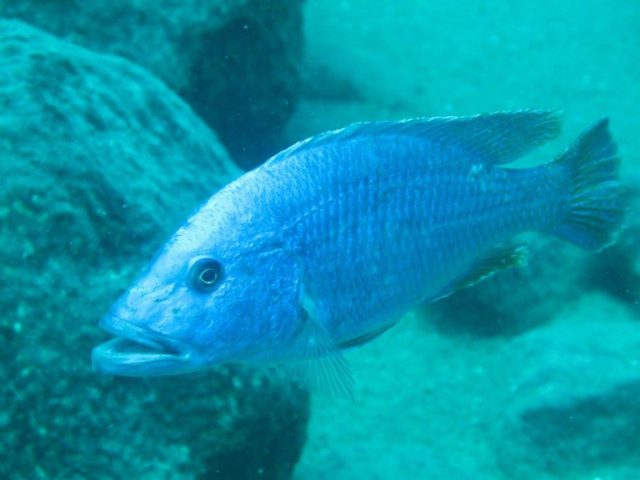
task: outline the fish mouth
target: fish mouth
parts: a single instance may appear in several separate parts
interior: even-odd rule
[[[169,375],[189,372],[197,369],[193,361],[190,349],[181,342],[146,328],[132,324],[114,315],[108,314],[100,322],[100,327],[116,337],[95,347],[92,352],[92,365],[95,371],[106,374],[125,376],[152,376]]]

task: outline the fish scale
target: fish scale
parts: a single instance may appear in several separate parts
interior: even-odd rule
[[[312,290],[319,296],[327,299],[328,307],[345,325],[344,317],[357,311],[375,326],[388,316],[388,312],[382,310],[376,315],[368,308],[356,308],[353,304],[360,299],[350,293],[338,295],[335,289],[336,285],[342,288],[355,284],[361,287],[379,279],[379,270],[395,273],[392,283],[412,298],[419,297],[425,286],[420,285],[422,268],[410,268],[419,258],[426,255],[428,248],[421,248],[420,244],[428,245],[426,237],[433,228],[446,219],[453,224],[459,216],[464,216],[466,211],[453,212],[453,204],[446,196],[438,194],[438,189],[429,199],[434,207],[441,204],[449,207],[433,212],[442,214],[442,219],[435,215],[435,221],[430,223],[428,204],[418,205],[419,196],[405,195],[405,191],[414,192],[425,190],[421,188],[396,189],[393,195],[381,198],[377,193],[389,190],[378,182],[369,193],[367,205],[359,205],[350,201],[351,185],[340,182],[332,193],[331,199],[320,199],[319,203],[327,202],[330,207],[326,210],[328,218],[323,221],[335,232],[342,232],[342,236],[332,235],[330,230],[325,237],[334,244],[322,245],[322,238],[307,237],[307,241],[316,244],[316,249],[302,248],[303,251],[316,252],[306,260],[311,270],[326,271],[326,278]],[[402,217],[413,222],[415,228],[410,233],[410,244],[401,246],[415,249],[416,253],[424,251],[424,255],[403,256],[391,249],[388,253],[391,258],[412,258],[404,262],[397,262],[394,269],[378,265],[374,271],[367,264],[366,260],[369,256],[372,263],[376,261],[375,254],[371,249],[379,249],[380,245],[372,243],[376,236],[369,234],[362,235],[363,230],[348,228],[357,221],[371,224],[371,229],[381,231],[398,222]],[[324,268],[314,268],[314,265],[325,264],[325,259],[333,257],[343,262],[356,252],[358,257],[365,260],[359,269],[348,268],[343,272],[339,269],[332,268],[330,273]],[[344,332],[346,338],[372,327],[367,322],[354,322],[362,326],[355,332]],[[449,237],[456,243],[464,247],[466,243],[455,233]],[[386,185],[400,184],[407,181],[393,176]],[[440,183],[446,193],[448,183],[456,183],[444,177]],[[414,205],[415,216],[406,214],[409,205]],[[339,300],[351,295],[352,302],[344,303]],[[406,283],[414,284],[413,293]],[[456,192],[456,197],[461,198],[461,192]],[[359,217],[352,215],[359,210]],[[380,302],[372,306],[378,308]],[[398,237],[400,244],[404,239]]]
[[[311,203],[326,204],[324,224],[328,226],[317,231],[321,237],[305,237],[310,244],[300,249],[310,254],[303,260],[308,268],[323,273],[315,285],[307,285],[322,301],[335,318],[327,319],[335,326],[337,339],[343,341],[389,322],[390,312],[379,305],[393,305],[393,310],[400,310],[437,292],[437,285],[431,287],[424,279],[424,272],[429,268],[441,275],[455,276],[487,246],[522,230],[521,226],[535,218],[540,223],[545,223],[544,212],[537,213],[537,203],[527,204],[527,196],[536,200],[541,197],[532,195],[532,186],[537,189],[538,172],[484,168],[478,178],[470,181],[468,173],[473,164],[461,162],[457,165],[447,165],[441,173],[433,163],[410,160],[403,164],[402,151],[389,176],[376,176],[376,181],[367,188],[367,200],[364,205],[354,200],[352,194],[372,170],[382,170],[375,162],[391,162],[388,158],[381,159],[338,157],[315,159],[311,150],[309,159],[297,158],[299,163],[311,169],[314,164],[323,162],[326,174],[321,179],[326,183],[326,198],[309,196],[309,189],[303,189],[305,200]],[[365,307],[355,308],[355,303],[364,303],[352,290],[365,291],[376,287],[382,273],[388,282],[399,287],[388,292],[390,296],[396,295],[396,290],[402,290],[402,299],[396,298],[392,301],[368,302]],[[392,242],[383,242],[369,231],[384,232],[398,224],[413,226],[407,239],[397,235]],[[450,241],[446,244],[433,244],[429,237],[437,231]],[[381,264],[374,254],[383,247],[388,261]],[[349,257],[363,260],[345,269]],[[367,266],[367,259],[376,264],[376,270]],[[402,255],[402,251],[412,247],[411,255]],[[369,229],[357,229],[358,224],[370,225]],[[431,154],[427,149],[421,155],[429,159]],[[339,261],[327,264],[326,259],[332,257]],[[544,190],[556,188],[549,181]],[[510,200],[507,204],[502,199],[508,192]],[[324,244],[322,235],[327,236],[331,243]],[[540,203],[548,205],[549,197]],[[487,189],[492,195],[482,195]],[[536,223],[531,229],[541,227]]]

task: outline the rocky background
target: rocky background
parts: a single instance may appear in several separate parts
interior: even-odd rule
[[[97,51],[122,56],[146,68],[182,97],[217,134],[237,163],[245,167],[255,166],[284,146],[280,133],[295,108],[300,88],[300,67],[303,42],[302,19],[302,0],[141,0],[133,2],[129,0],[66,0],[46,2],[35,0],[5,1],[0,15],[21,19],[71,41]]]
[[[2,12],[6,17],[21,16],[59,36],[15,19],[0,20],[0,254],[1,261],[0,318],[0,479],[257,479],[290,479],[305,440],[309,411],[307,395],[275,372],[226,367],[183,377],[142,380],[103,377],[90,370],[90,348],[105,339],[95,323],[160,246],[198,204],[242,172],[227,153],[235,140],[225,143],[194,111],[208,103],[218,117],[249,125],[242,134],[255,135],[255,149],[265,151],[267,137],[276,135],[280,121],[250,118],[257,105],[286,118],[287,112],[277,104],[295,94],[276,59],[243,58],[233,79],[228,64],[207,63],[203,52],[211,42],[219,49],[243,46],[248,33],[236,23],[250,12],[252,24],[271,22],[273,12],[240,2],[193,2],[190,11],[185,4],[172,14],[168,5],[148,1],[148,9],[103,4],[98,11],[98,2],[34,2],[8,2]],[[169,88],[202,94],[202,103],[189,104]],[[259,75],[264,83],[253,96],[241,96],[232,89],[250,89]],[[283,5],[278,15],[295,17],[301,13],[297,4]],[[211,89],[199,90],[208,75],[218,79]],[[292,22],[288,27],[300,38],[300,22]],[[280,45],[282,31],[273,30],[273,44]],[[295,48],[291,48],[287,62],[295,62]],[[246,68],[256,77],[243,77]],[[215,105],[208,99],[220,96]]]
[[[465,2],[275,0],[97,1],[61,0],[46,2],[0,0],[0,115],[0,307],[0,478],[17,479],[282,479],[315,480],[425,478],[481,480],[640,479],[640,271],[639,118],[640,70],[635,47],[640,40],[640,7],[632,0],[612,4],[603,0],[508,3],[497,0]],[[311,420],[308,396],[276,372],[227,367],[181,377],[143,380],[100,377],[89,370],[90,348],[103,339],[96,321],[188,213],[216,189],[288,143],[355,120],[465,114],[516,108],[546,108],[564,111],[566,133],[524,162],[546,161],[561,151],[582,129],[606,114],[619,141],[630,208],[629,224],[616,245],[595,256],[551,238],[527,236],[533,254],[528,267],[507,272],[434,305],[419,308],[386,335],[348,355],[356,381],[356,402],[314,396]]]

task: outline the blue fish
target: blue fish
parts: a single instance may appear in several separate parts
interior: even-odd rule
[[[619,159],[605,119],[596,123],[556,160],[527,170],[505,166],[559,133],[560,121],[550,112],[520,111],[469,116],[358,123],[299,142],[215,193],[169,240],[150,266],[101,321],[101,327],[116,337],[92,350],[94,369],[108,374],[132,376],[179,374],[229,362],[265,364],[275,362],[290,367],[294,377],[311,387],[350,395],[353,381],[342,350],[368,342],[392,327],[411,307],[434,301],[525,260],[525,248],[509,241],[523,231],[547,232],[585,249],[599,250],[612,243],[625,218],[618,176]]]

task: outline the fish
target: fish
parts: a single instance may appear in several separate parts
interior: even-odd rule
[[[343,351],[370,342],[394,326],[412,308],[441,299],[505,269],[527,263],[526,247],[515,240],[520,233],[534,231],[554,235],[586,250],[599,251],[614,242],[625,221],[625,210],[619,177],[620,160],[605,117],[586,130],[566,151],[551,161],[526,169],[509,164],[560,134],[560,120],[554,112],[525,110],[458,117],[440,117],[357,123],[294,144],[213,194],[170,238],[149,266],[100,321],[100,327],[114,337],[92,349],[93,369],[110,375],[147,376],[181,374],[229,363],[284,366],[295,380],[311,389],[353,396],[353,378]]]

